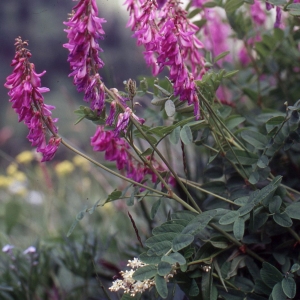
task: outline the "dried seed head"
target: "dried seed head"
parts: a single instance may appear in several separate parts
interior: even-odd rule
[[[127,82],[127,88],[129,96],[130,99],[132,100],[136,94],[136,82],[134,80],[130,79]]]

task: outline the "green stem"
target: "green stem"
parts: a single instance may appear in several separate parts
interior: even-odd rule
[[[209,224],[210,228],[211,227],[222,234],[224,236],[236,245],[236,246],[241,247],[244,245],[242,243],[238,241],[233,237],[229,234],[217,226],[218,225],[213,224]],[[254,258],[260,261],[260,262],[264,262],[265,260],[258,255],[247,247],[245,249],[246,253],[253,257]]]
[[[86,155],[69,144],[62,139],[61,142],[63,145],[72,151],[88,160],[89,161],[102,169],[110,173],[115,176],[120,178],[124,180],[140,187],[156,193],[160,195],[165,197],[170,198],[170,197],[168,194],[164,193],[152,188],[135,181],[116,172],[106,167],[100,163],[96,161],[90,157]]]
[[[205,104],[206,107],[214,118],[221,124],[224,129],[229,135],[232,139],[231,141],[237,141],[233,143],[235,144],[235,145],[244,150],[247,151],[247,150],[245,147],[235,136],[227,127],[224,123],[213,110],[211,107],[209,102],[201,92],[198,88],[197,90],[197,94],[198,93]],[[215,123],[217,123],[216,120]]]
[[[210,261],[215,257],[222,253],[223,252],[231,248],[232,247],[234,246],[232,245],[231,245],[227,247],[221,250],[220,250],[217,252],[208,257],[201,259],[193,261],[187,264],[187,266],[193,265],[201,263],[206,263],[204,262]]]
[[[199,186],[200,185],[189,180],[183,179],[185,178],[179,178],[188,185],[200,191],[213,196],[221,200],[231,204],[234,205],[239,206],[243,206],[241,205],[236,203],[228,199],[216,194],[204,189]]]
[[[165,186],[168,191],[169,198],[171,198],[183,205],[186,208],[191,211],[198,213],[198,211],[196,210],[187,203],[173,192],[168,184],[157,170],[152,166],[151,161],[149,161],[145,158],[141,156],[140,155],[141,151],[132,143],[131,142],[131,146],[138,155],[143,162],[145,164],[152,170],[159,179],[164,186]]]
[[[195,208],[199,213],[203,213],[202,212],[201,210],[193,198],[188,191],[184,184],[182,183],[177,174],[173,169],[168,162],[157,148],[147,137],[147,136],[142,129],[140,125],[135,119],[131,117],[131,120],[137,129],[148,142],[149,144],[155,151],[162,160],[167,167],[170,171],[176,180],[187,196]],[[176,200],[181,199],[178,196],[174,198]]]

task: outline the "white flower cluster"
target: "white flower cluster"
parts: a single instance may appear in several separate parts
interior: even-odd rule
[[[120,273],[123,278],[122,280],[120,279],[115,280],[112,285],[109,289],[112,291],[115,291],[124,290],[124,293],[127,293],[134,297],[137,293],[142,293],[146,290],[151,288],[151,287],[155,285],[155,283],[154,279],[147,279],[143,281],[137,281],[132,278],[132,276],[136,270],[137,269],[139,268],[147,265],[139,260],[138,258],[134,258],[133,260],[129,260],[127,266],[131,267],[132,269],[128,271],[121,271]],[[170,277],[171,279],[176,272],[175,268],[171,273],[166,275],[165,278],[168,283],[168,281]]]

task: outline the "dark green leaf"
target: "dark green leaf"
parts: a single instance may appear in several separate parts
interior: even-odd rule
[[[295,280],[291,277],[286,277],[288,278],[283,278],[282,283],[282,288],[285,295],[289,298],[293,299],[295,297],[296,293],[296,285]]]
[[[122,296],[121,300],[140,300],[141,296],[142,295],[131,296],[130,294],[126,293],[125,292]]]
[[[217,236],[213,237],[208,241],[216,248],[224,249],[228,247],[228,241],[225,237],[221,236]]]
[[[238,211],[240,216],[243,216],[247,214],[252,211],[252,210],[254,207],[254,203],[249,203],[239,208]]]
[[[172,246],[173,251],[176,252],[186,247],[191,244],[194,240],[194,236],[189,234],[180,234],[174,238]]]
[[[161,226],[157,227],[152,230],[153,235],[155,235],[165,233],[172,232],[177,233],[181,233],[182,229],[183,231],[184,226],[180,225],[175,223],[176,224],[162,224]]]
[[[153,149],[149,148],[147,148],[147,149],[139,155],[143,156],[147,156],[152,155],[153,151]]]
[[[171,218],[174,219],[184,219],[190,221],[194,219],[196,215],[197,217],[198,215],[198,214],[188,211],[178,211],[180,212],[176,212],[171,215]]]
[[[220,107],[217,111],[218,115],[223,119],[225,119],[231,114],[232,110],[233,109],[229,106],[224,105]]]
[[[245,118],[240,116],[232,115],[234,116],[230,116],[227,120],[226,118],[225,124],[229,130],[231,130],[240,124],[245,121]]]
[[[162,200],[160,199],[158,200],[153,204],[151,209],[150,216],[151,220],[153,220],[161,204]]]
[[[215,210],[211,210],[213,211],[208,211],[198,215],[192,220],[189,223],[182,231],[181,233],[184,234],[189,234],[194,235],[199,232],[202,231],[213,218],[216,215],[217,211]]]
[[[269,209],[270,213],[279,213],[280,208],[282,203],[282,201],[281,197],[277,196],[274,196],[270,202],[269,205]]]
[[[289,13],[294,16],[300,16],[300,3],[293,3],[291,4],[290,4],[286,7]]]
[[[266,122],[266,128],[268,133],[270,133],[273,129],[277,127],[278,128],[280,127],[283,122],[284,122],[285,118],[284,116],[275,116],[277,117],[273,117]]]
[[[226,56],[230,53],[230,51],[226,51],[221,53],[215,57],[213,63],[215,63]]]
[[[211,299],[210,297],[211,291],[211,277],[210,272],[203,272],[201,284],[202,297],[206,300]]]
[[[176,145],[178,143],[180,136],[180,128],[179,126],[177,127],[173,130],[169,136],[169,139],[172,144]]]
[[[119,200],[122,194],[122,192],[117,190],[116,188],[109,196],[108,194],[108,197],[105,203],[107,203],[115,200]]]
[[[263,155],[262,155],[259,160],[258,159],[257,166],[260,168],[264,168],[268,166],[269,162],[269,160],[267,156]]]
[[[160,256],[158,255],[163,255],[169,251],[172,247],[172,243],[169,241],[164,241],[157,243],[152,246],[147,252],[147,255],[151,256],[153,255]]]
[[[179,265],[183,265],[186,264],[186,259],[178,252],[174,253],[172,253],[167,256],[163,256],[161,260],[169,263],[173,265],[177,263],[179,263]]]
[[[288,215],[290,218],[300,220],[300,202],[295,202],[293,203],[286,208],[285,211]]]
[[[195,280],[193,279],[191,283],[191,286],[189,292],[189,296],[195,297],[198,296],[199,292],[199,289],[197,284]]]
[[[226,72],[226,74],[222,77],[225,78],[229,78],[233,76],[239,72],[239,70],[234,70],[232,71]],[[241,1],[244,2],[242,0],[231,0],[234,1]]]
[[[233,162],[234,164],[240,163],[243,165],[251,165],[257,163],[258,157],[256,154],[248,152],[241,150],[234,150],[234,154],[231,150],[226,153],[226,158]]]
[[[223,176],[223,169],[221,167],[215,166],[213,167],[212,167],[208,169],[204,172],[204,176],[208,177],[209,178],[215,179],[219,178]]]
[[[294,264],[293,265],[290,270],[291,273],[298,272],[296,271],[300,270],[300,265],[296,263]]]
[[[191,130],[189,126],[185,125],[180,131],[180,137],[182,141],[185,145],[187,145],[191,143],[192,143],[193,139],[192,131]]]
[[[241,132],[241,137],[247,142],[253,146],[257,149],[261,150],[265,149],[266,145],[267,145],[268,141],[267,137],[258,132],[247,130]]]
[[[269,263],[265,262],[263,263],[263,267],[260,271],[260,274],[262,279],[265,284],[271,288],[273,288],[274,287],[276,283],[280,283],[283,278],[283,276],[281,272],[279,272],[277,268],[276,268],[272,265]]]
[[[169,232],[168,233],[164,233],[155,235],[149,238],[145,241],[145,245],[150,248],[154,246],[157,242],[158,243],[165,241],[173,241],[173,240],[177,235],[177,233],[173,233]]]
[[[161,97],[153,96],[155,97],[151,100],[151,104],[156,106],[160,106],[164,104],[169,98],[167,97],[159,98]]]
[[[175,106],[172,100],[167,100],[165,104],[165,108],[166,114],[170,117],[172,117],[175,113],[176,109],[175,111]]]
[[[158,265],[157,269],[158,271],[158,275],[163,276],[164,276],[170,273],[172,269],[172,265],[171,264],[167,262],[161,261]]]
[[[194,17],[199,14],[202,10],[203,9],[198,8],[193,10],[188,14],[188,18],[190,19]]]
[[[273,216],[274,221],[278,224],[283,227],[291,227],[293,223],[291,219],[286,212],[281,212],[283,213],[275,213]]]
[[[273,286],[272,295],[271,293],[273,300],[282,300],[286,298],[284,293],[282,287],[281,283],[276,283],[274,287]]]
[[[234,221],[233,228],[233,233],[234,235],[237,240],[241,240],[243,238],[245,227],[245,221],[243,220],[244,219],[240,217],[238,218]]]
[[[139,255],[139,259],[143,262],[147,264],[152,264],[150,265],[158,264],[161,260],[161,256],[148,256],[146,252],[143,253]]]
[[[67,237],[69,237],[72,233],[75,228],[79,222],[78,220],[75,220],[72,224],[67,234]]]
[[[168,290],[166,281],[163,276],[156,275],[155,278],[155,286],[158,293],[163,299],[167,298],[168,294]]]
[[[266,213],[259,213],[254,216],[254,226],[253,230],[257,230],[262,226],[265,224],[268,219],[268,214]]]
[[[251,173],[249,178],[249,182],[254,185],[255,184],[258,182],[260,177],[259,172],[255,171]]]
[[[161,91],[161,92],[167,96],[171,96],[171,94],[166,90],[160,86],[156,84],[154,84],[154,87]]]
[[[217,6],[219,5],[215,2],[207,2],[203,4],[203,7],[210,8],[212,8]]]
[[[239,218],[239,212],[237,211],[230,211],[220,218],[219,223],[222,225],[226,225],[231,224],[235,222],[235,220]]]
[[[157,267],[154,265],[147,265],[139,268],[133,273],[132,278],[137,281],[143,281],[147,279],[149,279],[153,277],[157,274]]]

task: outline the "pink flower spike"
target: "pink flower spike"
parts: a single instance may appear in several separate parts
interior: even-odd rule
[[[46,105],[42,94],[49,91],[49,89],[41,86],[41,81],[40,77],[45,74],[45,71],[39,74],[35,72],[35,68],[34,64],[29,62],[31,55],[28,49],[24,48],[29,44],[25,41],[24,43],[20,37],[16,39],[16,53],[11,65],[15,67],[12,75],[8,76],[4,86],[10,90],[8,94],[12,103],[12,107],[19,116],[19,122],[22,120],[29,130],[27,137],[33,147],[37,147],[37,151],[42,153],[43,157],[42,161],[46,161],[51,160],[54,156],[60,143],[60,139],[55,137],[50,138],[48,145],[47,143],[46,134],[47,128],[55,134],[58,130],[54,123],[58,120],[51,117],[54,106]],[[53,146],[53,138],[55,142]]]
[[[99,52],[103,52],[98,43],[98,39],[103,39],[105,33],[101,25],[106,22],[106,20],[97,16],[98,10],[96,0],[80,0],[78,4],[73,8],[74,13],[68,21],[63,23],[69,27],[65,29],[69,42],[63,45],[70,53],[68,57],[72,71],[68,76],[74,76],[74,85],[76,85],[78,91],[85,91],[84,100],[91,103],[91,109],[98,111],[99,115],[104,108],[104,103],[105,95],[100,83],[101,78],[97,70],[104,67],[104,63],[99,56]]]

